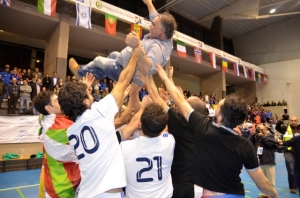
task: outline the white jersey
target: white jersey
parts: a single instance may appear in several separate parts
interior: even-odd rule
[[[124,159],[126,171],[127,184],[126,191],[126,198],[164,198],[171,197],[173,193],[172,179],[170,174],[173,157],[175,142],[174,137],[166,132],[157,137],[151,138],[141,136],[133,140],[125,141],[121,143],[121,147]]]
[[[124,164],[122,153],[117,139],[115,134],[114,117],[118,110],[116,102],[113,96],[110,94],[98,102],[94,102],[90,109],[86,110],[67,131],[70,144],[74,147],[79,162],[79,166],[81,173],[81,182],[78,191],[78,197],[81,198],[94,197],[111,189],[126,187],[126,180]]]

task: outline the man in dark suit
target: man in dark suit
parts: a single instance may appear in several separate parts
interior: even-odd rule
[[[53,91],[56,85],[59,81],[59,77],[57,76],[57,72],[53,72],[53,75],[51,79],[50,89]]]
[[[8,114],[15,114],[16,112],[16,105],[20,96],[20,85],[17,84],[17,80],[16,78],[12,78],[12,82],[11,83],[7,85],[7,91],[8,107]]]
[[[33,101],[36,96],[36,95],[40,93],[41,90],[42,92],[41,85],[41,79],[37,79],[36,82],[36,83],[31,84],[32,89],[31,96],[31,100]],[[37,110],[35,109],[33,105],[32,106],[33,114],[36,115],[38,115],[39,114]]]

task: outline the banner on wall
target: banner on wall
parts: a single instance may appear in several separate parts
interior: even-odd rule
[[[38,131],[40,127],[40,125],[38,121],[38,116],[0,116],[0,144],[5,143],[21,143],[36,142],[40,142],[39,136],[38,135]]]

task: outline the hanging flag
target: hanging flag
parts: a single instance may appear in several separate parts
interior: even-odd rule
[[[239,76],[239,66],[238,62],[234,62],[233,64],[234,70],[234,74],[237,76]]]
[[[11,7],[9,6],[11,6],[11,1],[9,0],[0,0],[0,4],[7,6]]]
[[[177,52],[178,56],[185,57],[187,57],[185,43],[179,40],[177,40]]]
[[[258,75],[257,74],[258,77],[258,81],[260,85],[261,83],[261,74],[259,72]]]
[[[249,77],[252,81],[253,80],[253,76],[252,76],[253,74],[252,69],[250,67],[246,67],[248,74],[247,72],[248,75],[248,79]]]
[[[194,56],[195,62],[200,63],[202,63],[202,52],[200,48],[198,47],[194,47]]]
[[[116,29],[117,17],[107,13],[105,13],[105,33],[112,35],[114,35],[115,37],[116,33]]]
[[[249,77],[247,68],[245,67],[247,66],[243,66],[244,74],[245,78],[248,78]]]
[[[92,28],[91,23],[91,7],[82,3],[77,2],[76,5],[77,16],[76,21],[76,25],[82,27],[91,29]]]
[[[131,31],[134,31],[138,36],[140,39],[142,36],[142,28],[139,24],[133,23],[131,23]]]
[[[214,53],[210,52],[209,55],[210,55],[210,59],[211,67],[215,69],[216,69],[216,57]]]
[[[263,74],[263,79],[264,85],[267,85],[267,75],[265,74]]]
[[[222,57],[222,69],[224,72],[228,72],[228,63],[226,58],[224,57]]]
[[[252,72],[253,72],[252,76],[252,80],[255,81],[256,81],[255,70],[256,69],[252,68]]]
[[[57,0],[38,0],[38,2],[37,9],[38,13],[44,14],[52,17],[55,17],[56,13],[56,8]]]

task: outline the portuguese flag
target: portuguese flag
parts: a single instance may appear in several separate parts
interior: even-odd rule
[[[105,33],[112,35],[114,35],[115,37],[116,33],[116,29],[117,17],[114,16],[109,14],[105,13]]]
[[[37,9],[38,13],[44,14],[52,17],[55,17],[56,12],[56,8],[57,0],[38,0],[38,2]]]

